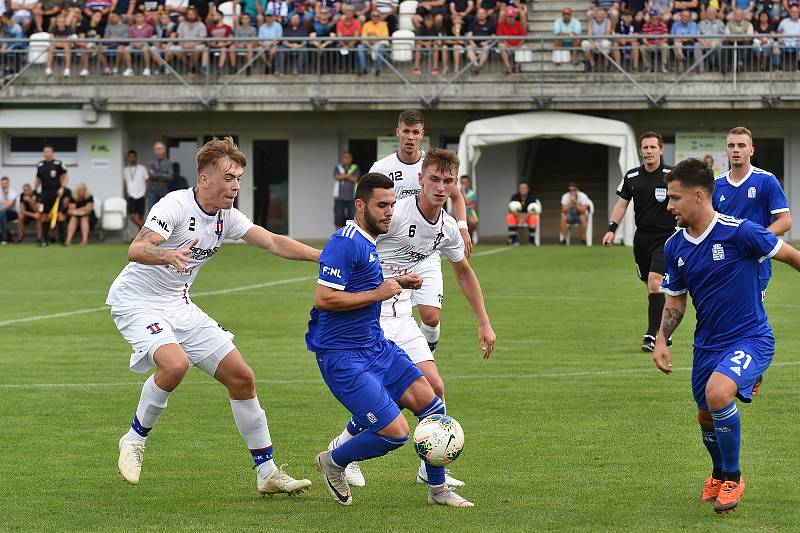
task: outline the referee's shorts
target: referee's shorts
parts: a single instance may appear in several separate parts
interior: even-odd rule
[[[53,207],[55,203],[58,196],[58,189],[52,190],[42,191],[40,195],[39,201],[42,206],[42,213],[49,213]]]
[[[665,242],[675,231],[663,232],[645,232],[637,229],[634,236],[633,245],[634,257],[637,269],[637,273],[641,281],[647,282],[649,273],[652,272],[663,275],[665,271],[664,246]]]

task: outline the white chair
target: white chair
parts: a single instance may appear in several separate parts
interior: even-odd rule
[[[29,39],[28,54],[28,63],[39,64],[44,64],[47,60],[47,51],[50,45],[49,41],[53,36],[47,32],[38,32],[31,35]]]
[[[552,52],[552,62],[560,64],[561,63],[566,63],[570,62],[571,57],[570,50],[562,49],[554,49]]]
[[[413,17],[416,12],[418,5],[418,0],[404,0],[399,4],[398,13],[398,30],[414,30]]]
[[[413,31],[407,30],[397,30],[392,34],[391,47],[391,59],[393,63],[409,62],[413,59],[413,55],[415,43],[414,39],[415,35]]]
[[[100,239],[104,240],[106,231],[125,231],[127,224],[127,203],[125,199],[121,197],[112,197],[102,201],[102,209],[100,219]]]
[[[217,9],[223,16],[223,22],[232,28],[235,28],[234,16],[238,19],[241,14],[241,6],[240,2],[228,1],[220,4]]]
[[[518,49],[514,51],[514,63],[528,63],[533,62],[533,51],[523,46]]]
[[[592,224],[594,209],[594,205],[590,198],[588,201],[586,214],[587,220],[587,229],[586,231],[587,235],[586,246],[591,248],[592,244],[592,238],[593,224]],[[571,240],[571,228],[575,226],[580,226],[580,224],[567,224],[567,233],[565,239],[568,246]]]

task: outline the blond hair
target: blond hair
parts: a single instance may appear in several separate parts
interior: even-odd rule
[[[73,196],[73,200],[78,201],[79,199],[78,194],[78,190],[79,192],[82,188],[85,192],[83,198],[84,200],[92,196],[91,193],[86,184],[82,182],[78,184],[76,188]]]
[[[731,129],[728,133],[728,135],[747,135],[750,139],[752,145],[753,139],[752,132],[748,128],[739,126],[741,127],[735,127]]]
[[[223,139],[214,138],[198,149],[196,157],[197,170],[198,174],[202,173],[212,166],[220,170],[219,165],[226,157],[243,168],[246,166],[246,158],[234,141],[232,137],[228,136]]]
[[[431,166],[435,167],[436,171],[444,173],[452,173],[454,176],[457,171],[459,164],[459,159],[457,154],[453,151],[439,148],[431,148],[426,153],[422,163],[422,172],[426,168]]]

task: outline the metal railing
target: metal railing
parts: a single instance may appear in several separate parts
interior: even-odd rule
[[[771,98],[795,98],[775,83],[779,81],[797,81],[799,43],[786,36],[645,36],[612,36],[560,38],[551,35],[519,37],[371,38],[288,38],[275,43],[257,39],[118,39],[110,41],[91,39],[4,40],[5,50],[0,56],[0,65],[3,75],[0,96],[14,85],[92,85],[95,98],[122,98],[122,92],[107,88],[122,85],[179,83],[205,107],[212,107],[222,100],[237,101],[225,91],[229,86],[296,82],[304,84],[307,90],[302,98],[322,98],[322,84],[353,83],[349,76],[360,76],[358,83],[396,84],[404,87],[406,93],[429,107],[452,95],[454,86],[483,82],[496,84],[498,75],[507,74],[508,83],[527,87],[526,97],[539,93],[540,105],[547,105],[546,84],[549,91],[559,83],[586,83],[591,90],[626,82],[635,90],[625,98],[644,99],[651,105],[660,105],[678,85],[714,73],[732,82],[735,93],[740,83],[767,83],[760,93]],[[380,99],[381,95],[372,93],[369,98],[355,95],[355,99]],[[610,96],[621,97],[615,90]]]

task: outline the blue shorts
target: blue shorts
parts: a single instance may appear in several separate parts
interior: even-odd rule
[[[324,380],[333,394],[352,414],[355,422],[374,432],[381,430],[395,419],[400,413],[398,402],[405,391],[417,378],[424,376],[404,351],[391,341],[385,340],[371,348],[344,351],[328,350],[317,354],[317,361]]]
[[[692,388],[695,401],[699,409],[708,411],[705,393],[707,383],[713,373],[718,372],[732,379],[738,386],[737,396],[742,402],[750,403],[753,386],[758,378],[765,372],[771,363],[775,351],[773,338],[768,337],[742,340],[723,350],[712,351],[695,348],[692,373]]]

